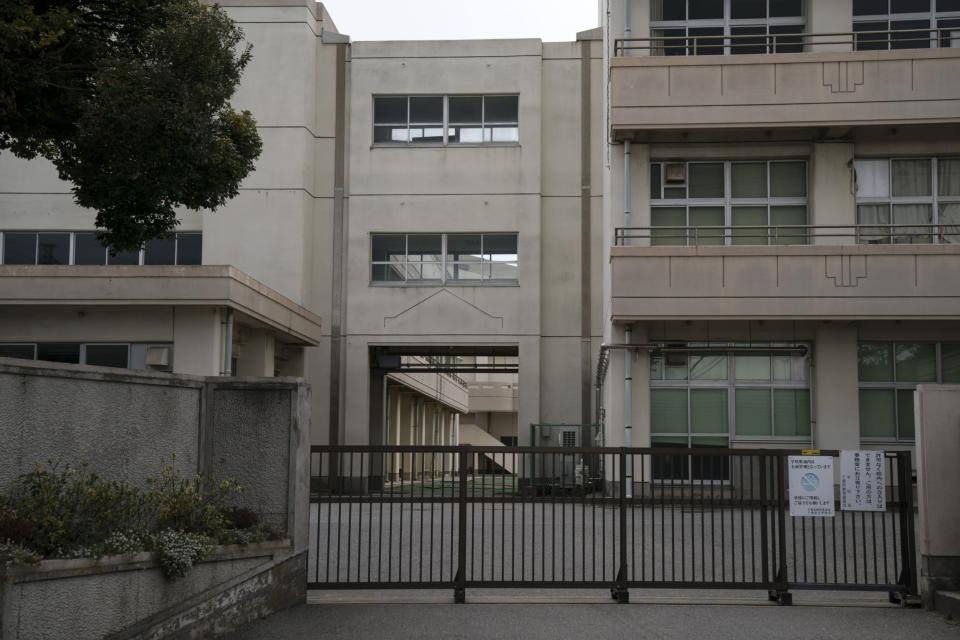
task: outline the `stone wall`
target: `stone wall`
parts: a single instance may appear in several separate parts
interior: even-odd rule
[[[245,486],[237,501],[285,531],[288,539],[281,547],[258,555],[241,551],[198,566],[184,580],[166,581],[150,559],[112,562],[117,565],[105,571],[101,561],[54,561],[92,564],[66,569],[45,562],[37,569],[0,570],[0,637],[22,640],[54,636],[31,622],[47,610],[77,638],[117,637],[207,637],[305,599],[305,556],[308,536],[310,389],[300,378],[248,378],[202,377],[0,359],[0,489],[39,462],[84,463],[105,477],[139,483],[158,471],[175,451],[178,470],[187,475],[200,472],[234,480]],[[58,594],[72,594],[62,607],[56,605]]]

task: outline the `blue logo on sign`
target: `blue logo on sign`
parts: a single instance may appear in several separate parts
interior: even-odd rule
[[[811,493],[816,491],[819,485],[819,479],[817,475],[813,473],[803,475],[800,481],[802,487],[806,492]]]

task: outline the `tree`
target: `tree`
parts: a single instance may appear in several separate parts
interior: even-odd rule
[[[229,102],[251,57],[251,47],[243,43],[243,33],[220,8],[203,5],[197,0],[0,0],[0,148],[23,158],[45,157],[54,163],[62,179],[71,183],[77,204],[96,210],[101,241],[113,251],[138,249],[146,240],[168,236],[176,228],[176,208],[215,209],[237,194],[240,182],[251,172],[263,147],[250,112],[236,112]]]

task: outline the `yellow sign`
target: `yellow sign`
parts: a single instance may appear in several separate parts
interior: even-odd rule
[[[801,451],[801,454],[805,456],[819,456],[822,450],[818,449],[807,449]]]

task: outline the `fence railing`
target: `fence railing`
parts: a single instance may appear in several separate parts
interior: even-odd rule
[[[960,244],[960,224],[884,224],[856,225],[779,225],[775,226],[753,225],[703,226],[660,226],[615,228],[615,246],[635,244],[655,246],[716,245],[775,245],[838,244],[837,240],[846,241],[850,244]]]
[[[835,51],[838,46],[844,46],[856,51],[873,50],[932,48],[949,48],[960,46],[960,29],[953,27],[919,29],[867,30],[827,33],[788,32],[764,34],[666,35],[673,28],[667,27],[662,28],[652,27],[652,37],[619,38],[614,41],[615,56],[625,56],[635,51],[654,56],[794,53],[830,50]]]
[[[909,452],[886,453],[886,512],[840,512],[833,518],[791,518],[786,477],[789,451],[667,448],[642,449],[563,447],[313,447],[309,579],[311,589],[450,588],[462,602],[467,588],[605,588],[623,603],[630,588],[760,589],[788,604],[791,589],[874,590],[904,596],[916,593],[916,580],[912,477]]]

